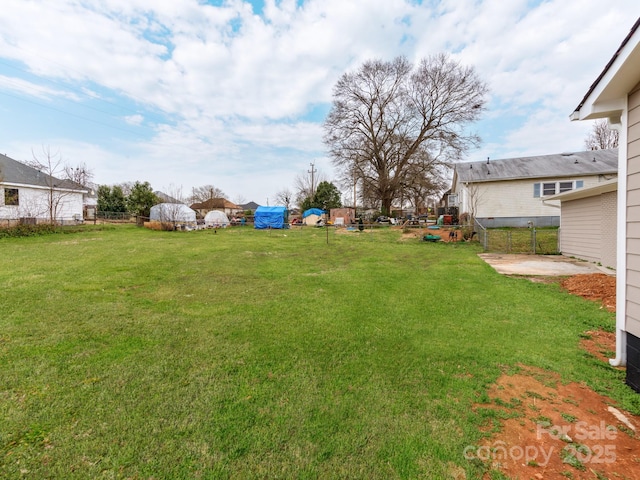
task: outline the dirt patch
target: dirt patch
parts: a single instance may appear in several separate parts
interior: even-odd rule
[[[445,242],[454,242],[463,241],[463,235],[461,230],[449,228],[443,228],[436,229],[428,228],[417,228],[413,231],[406,232],[402,234],[402,240],[407,240],[416,238],[422,240],[423,237],[428,234],[433,235],[440,236],[440,241]],[[392,228],[400,229],[403,227],[393,227]]]
[[[603,307],[610,311],[615,311],[616,305],[616,277],[600,273],[595,274],[583,274],[571,276],[561,282],[561,286],[570,293],[581,296],[588,299],[601,302]]]
[[[500,471],[509,478],[532,479],[640,479],[640,418],[615,408],[611,400],[594,392],[584,385],[576,383],[562,384],[557,375],[534,368],[521,367],[521,372],[511,375],[503,374],[489,392],[490,403],[476,406],[476,411],[489,408],[501,412],[504,420],[492,418],[487,426],[488,430],[499,429],[499,433],[489,438],[478,447],[466,447],[465,458],[490,464],[492,469]],[[492,478],[488,472],[485,479]]]

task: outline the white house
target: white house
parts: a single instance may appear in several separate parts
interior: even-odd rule
[[[83,219],[83,197],[89,192],[79,185],[69,180],[61,180],[22,163],[0,154],[0,225],[11,225],[25,219],[39,223],[53,220],[57,223],[74,223]]]
[[[610,127],[619,131],[619,145],[617,213],[617,255],[616,357],[609,362],[615,366],[626,366],[626,382],[635,390],[640,392],[640,30],[640,19],[638,19],[611,59],[594,82],[570,117],[573,120],[588,120],[606,118]]]
[[[485,227],[496,227],[559,226],[560,218],[559,205],[541,201],[556,194],[597,185],[616,177],[618,157],[616,149],[591,151],[545,155],[464,163],[460,163],[455,166],[449,201],[453,198],[459,209],[460,214],[468,213]]]

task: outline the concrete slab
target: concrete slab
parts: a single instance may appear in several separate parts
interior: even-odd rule
[[[604,273],[611,275],[615,275],[615,271],[598,266],[592,263],[571,258],[560,255],[536,255],[514,254],[503,254],[483,253],[478,255],[499,273],[512,275],[555,276],[567,276],[579,274]]]

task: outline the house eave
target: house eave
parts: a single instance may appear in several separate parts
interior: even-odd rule
[[[621,45],[599,76],[589,89],[583,99],[570,116],[571,121],[585,120],[601,118],[616,118],[624,108],[626,96],[637,83],[638,73],[640,69],[640,39],[636,34],[640,24],[640,19],[638,19]]]

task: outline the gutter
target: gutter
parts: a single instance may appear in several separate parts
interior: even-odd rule
[[[617,195],[617,249],[616,272],[616,343],[615,358],[609,360],[609,364],[615,367],[626,366],[626,355],[627,351],[626,342],[626,294],[627,272],[626,247],[627,227],[626,220],[627,200],[626,195]],[[617,123],[612,123],[609,118],[609,127],[619,132],[618,167],[618,192],[627,192],[627,163],[628,147],[627,142],[628,104]]]

